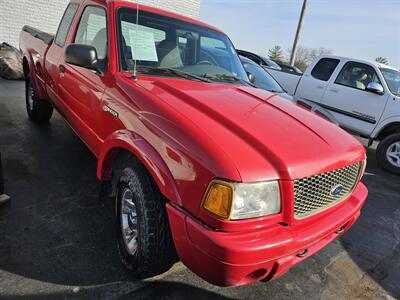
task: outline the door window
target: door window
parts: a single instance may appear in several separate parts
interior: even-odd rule
[[[70,4],[67,8],[65,12],[59,27],[55,40],[55,44],[61,47],[64,47],[70,28],[76,13],[80,5],[76,4]]]
[[[338,65],[340,61],[339,59],[323,58],[316,64],[311,73],[312,76],[318,80],[327,81],[330,79],[333,73]]]
[[[76,44],[81,44],[93,46],[96,49],[98,57],[101,60],[106,58],[107,54],[107,28],[106,13],[104,9],[97,7],[92,6],[88,6],[85,10],[80,21],[80,22],[76,36],[75,41]]]
[[[362,90],[366,90],[369,83],[373,82],[381,84],[376,72],[371,66],[365,64],[354,62],[348,62],[343,68],[336,80],[335,83],[338,84],[358,89]]]

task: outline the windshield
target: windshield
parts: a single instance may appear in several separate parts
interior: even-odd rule
[[[384,68],[382,68],[380,69],[387,84],[390,90],[394,95],[399,96],[400,96],[400,72],[396,70]]]
[[[246,71],[254,75],[255,77],[255,81],[254,83],[257,88],[260,88],[269,91],[277,93],[283,93],[285,92],[282,88],[271,75],[266,72],[263,68],[259,66],[249,62],[243,61],[243,65]]]
[[[186,79],[196,80],[196,77],[187,75],[193,75],[203,78],[208,78],[208,81],[221,81],[234,83],[243,82],[248,79],[231,42],[227,36],[217,31],[177,19],[144,11],[139,11],[139,26],[136,25],[136,9],[122,8],[118,12],[119,49],[122,71],[133,72],[136,60],[138,74],[152,76],[178,76],[183,77],[186,73]]]

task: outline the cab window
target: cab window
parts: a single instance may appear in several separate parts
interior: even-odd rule
[[[80,5],[76,4],[70,4],[67,8],[65,12],[59,27],[57,33],[55,40],[55,44],[61,47],[64,47],[70,28],[76,13]]]
[[[335,83],[338,84],[354,88],[361,90],[366,90],[369,83],[373,82],[381,84],[376,72],[371,66],[365,64],[354,62],[348,62],[343,68],[336,80]]]
[[[316,64],[311,73],[312,76],[318,80],[327,81],[329,80],[334,72],[340,61],[339,59],[323,58]]]
[[[107,29],[106,12],[103,8],[91,6],[88,6],[84,11],[77,32],[75,40],[75,44],[81,44],[93,46],[96,49],[99,60],[104,60],[107,55]]]

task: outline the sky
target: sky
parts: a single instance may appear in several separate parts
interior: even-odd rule
[[[400,0],[309,0],[301,36],[300,45],[305,47],[316,48],[322,47],[332,49],[335,55],[352,57],[362,59],[373,60],[380,56],[387,58],[390,65],[400,68]],[[201,0],[201,20],[222,30],[229,36],[237,48],[244,50],[249,50],[259,54],[267,54],[268,50],[276,45],[280,45],[285,51],[292,46],[300,14],[303,0]]]

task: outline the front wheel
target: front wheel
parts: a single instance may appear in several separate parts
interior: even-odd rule
[[[125,163],[126,167],[117,175],[117,194],[116,198],[117,220],[117,228],[118,248],[121,260],[127,269],[132,272],[134,276],[144,278],[158,275],[168,270],[176,260],[176,257],[164,200],[153,180],[145,168],[138,163],[133,163],[131,159],[130,162]]]
[[[25,83],[26,87],[26,94],[25,92],[26,100],[26,107],[28,115],[31,121],[38,123],[47,123],[52,116],[53,112],[53,106],[46,100],[38,99],[33,86],[31,77],[27,76]]]
[[[392,134],[381,141],[377,149],[377,159],[379,164],[386,170],[394,174],[400,175],[400,134]]]

